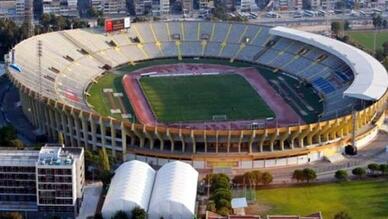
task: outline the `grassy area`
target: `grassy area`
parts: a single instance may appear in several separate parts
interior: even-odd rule
[[[350,36],[351,40],[355,41],[359,43],[365,47],[373,51],[374,47],[374,42],[375,32],[373,31],[350,31],[346,33]],[[376,49],[378,48],[382,48],[383,43],[386,41],[388,41],[388,31],[380,31],[382,32],[377,32],[376,37]]]
[[[122,75],[118,74],[108,73],[100,78],[97,83],[93,85],[89,88],[88,93],[90,94],[87,98],[88,103],[93,106],[95,111],[100,113],[101,115],[114,117],[121,120],[121,115],[117,114],[110,114],[110,107],[109,102],[106,96],[103,92],[103,88],[112,88],[114,92],[118,92],[125,93],[123,87],[121,83]],[[129,113],[133,113],[132,106],[125,94],[123,99],[125,107]]]
[[[220,59],[203,58],[199,59],[186,58],[180,61],[178,59],[169,59],[159,59],[136,63],[136,65],[124,65],[114,70],[113,72],[107,73],[99,79],[97,83],[91,86],[88,92],[91,94],[87,99],[88,103],[94,106],[95,110],[105,116],[111,116],[120,119],[120,115],[110,115],[110,107],[106,95],[103,95],[103,88],[112,88],[116,92],[123,92],[123,88],[121,82],[122,76],[138,69],[150,66],[166,64],[187,63],[193,63],[216,64],[233,66],[238,67],[251,67],[255,65],[236,61],[231,64],[228,60]],[[321,112],[323,108],[321,103],[319,102],[319,98],[313,93],[311,87],[300,86],[299,81],[286,76],[281,76],[299,93],[304,94],[305,101],[312,105],[317,112]],[[256,67],[263,76],[268,80],[279,80],[280,73],[274,73],[269,68],[257,65]],[[309,115],[303,117],[306,122],[313,122],[317,120],[316,113],[310,112]],[[124,98],[125,104],[129,112],[133,114],[133,111],[130,103],[127,98]],[[303,104],[298,102],[295,96],[294,99],[304,111],[309,112]]]
[[[284,188],[268,189],[257,191],[256,197],[258,204],[270,205],[271,209],[261,214],[291,214],[306,215],[318,211],[323,213],[324,218],[331,218],[340,211],[345,211],[354,219],[364,219],[368,218],[379,219],[388,219],[388,181],[353,181],[355,182],[337,183],[299,187]]]
[[[165,122],[194,121],[201,121],[212,120],[213,115],[226,115],[228,120],[239,120],[265,118],[274,116],[274,114],[253,88],[249,84],[244,78],[236,74],[229,75],[195,76],[179,77],[145,77],[140,80],[141,85],[154,113],[159,121]]]

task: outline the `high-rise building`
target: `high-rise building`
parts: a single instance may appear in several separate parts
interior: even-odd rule
[[[253,11],[253,10],[257,9],[257,5],[255,1],[256,0],[241,0],[240,3],[239,7],[240,11],[245,12]],[[237,4],[237,1],[236,2]]]
[[[77,5],[78,1],[76,0],[43,0],[43,13],[50,13],[58,15],[66,16],[71,17],[78,17],[79,15]]]
[[[22,212],[29,218],[48,218],[54,215],[64,218],[75,218],[79,211],[83,197],[84,183],[84,161],[83,148],[78,148],[64,147],[60,145],[46,145],[39,151],[9,150],[0,150],[0,211],[15,211]]]
[[[199,9],[200,11],[204,11],[214,8],[214,1],[212,0],[199,0]]]
[[[0,0],[0,17],[4,17],[13,18],[23,19],[25,12],[25,0]]]
[[[182,0],[182,8],[184,13],[188,13],[192,11],[193,9],[193,2],[194,4],[193,0]]]
[[[149,14],[147,13],[152,12],[152,0],[134,0],[134,4],[135,12],[136,15],[140,15]]]
[[[104,15],[113,16],[125,16],[127,13],[126,0],[91,0],[91,5],[98,10],[103,12]],[[134,1],[135,5],[136,5],[136,0]]]
[[[160,10],[159,10],[161,15],[169,14],[170,12],[170,0],[159,0],[160,2]]]

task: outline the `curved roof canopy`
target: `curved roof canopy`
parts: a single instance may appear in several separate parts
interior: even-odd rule
[[[121,165],[116,171],[110,185],[109,190],[105,199],[102,210],[102,214],[104,218],[111,218],[116,212],[120,210],[125,211],[129,215],[131,215],[131,211],[136,207],[139,207],[146,210],[148,207],[155,176],[155,171],[147,164],[143,162],[134,160],[135,161],[126,162]]]
[[[337,40],[320,35],[301,31],[284,27],[275,27],[270,30],[270,34],[294,40],[317,47],[327,52],[336,56],[345,62],[352,70],[354,74],[354,80],[350,86],[344,91],[344,95],[351,97],[367,100],[377,100],[383,96],[388,86],[388,77],[387,72],[383,65],[374,58],[365,52],[359,49]]]
[[[193,167],[186,163],[178,161],[174,161],[163,165],[157,173],[157,174],[148,212],[150,219],[159,219],[162,217],[172,219],[188,219],[193,218],[197,188],[198,172]]]

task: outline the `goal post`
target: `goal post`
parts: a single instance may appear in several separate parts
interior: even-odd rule
[[[218,114],[212,116],[212,118],[213,121],[226,121],[227,119],[227,115],[225,114],[221,114],[217,115]]]

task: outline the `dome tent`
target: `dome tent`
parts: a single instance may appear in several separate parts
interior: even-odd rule
[[[174,161],[163,165],[157,173],[152,194],[148,212],[149,219],[159,219],[163,217],[165,219],[189,219],[193,218],[195,211],[195,204],[197,188],[198,172],[190,165],[186,163],[178,161]]]
[[[111,182],[110,187],[105,199],[102,210],[102,214],[104,219],[110,219],[116,212],[120,210],[126,212],[130,216],[132,211],[135,207],[139,207],[145,210],[147,210],[151,194],[155,176],[155,171],[146,163],[134,160],[135,161],[126,162],[121,165],[115,172],[115,174]]]

